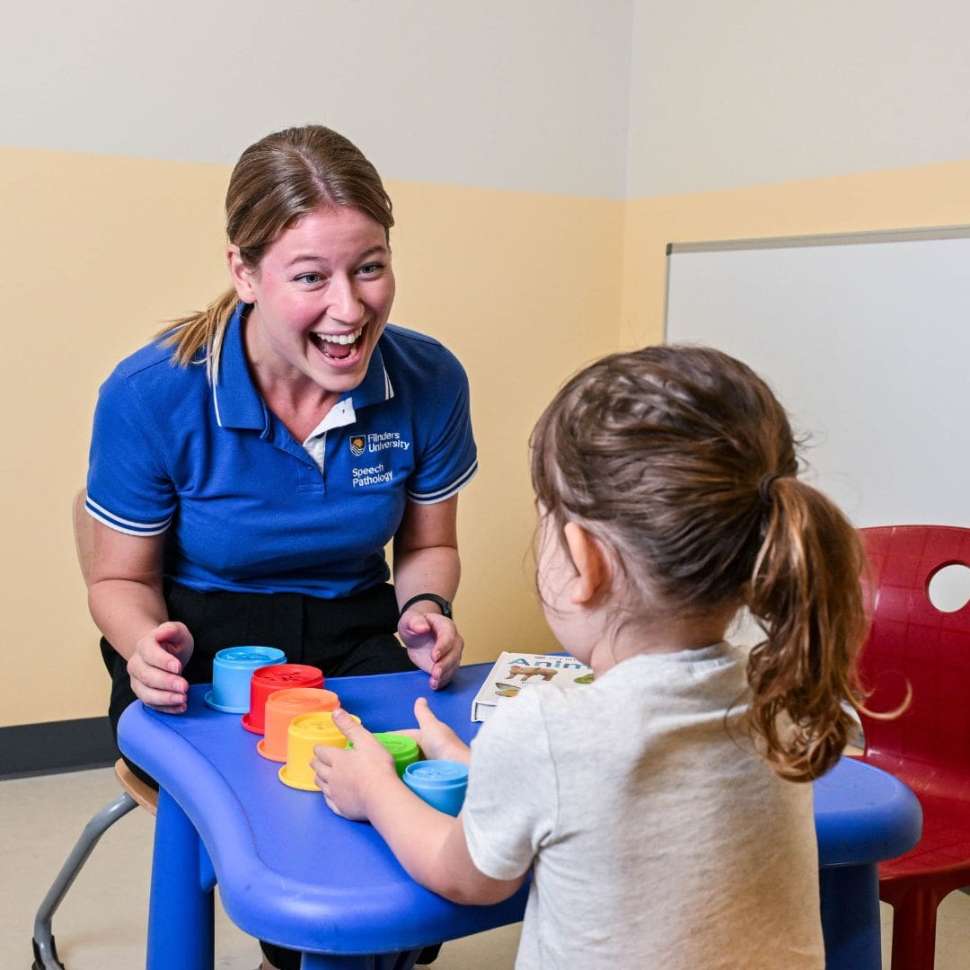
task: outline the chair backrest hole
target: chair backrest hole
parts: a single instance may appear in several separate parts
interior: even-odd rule
[[[941,612],[950,613],[960,610],[970,602],[970,568],[962,564],[951,564],[940,569],[931,578],[928,585],[928,596],[933,606]]]

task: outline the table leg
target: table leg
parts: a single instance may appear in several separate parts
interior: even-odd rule
[[[147,970],[213,970],[213,896],[211,885],[204,889],[201,877],[201,857],[204,850],[194,828],[176,802],[162,789],[159,796],[155,833],[150,902],[147,956]]]
[[[826,970],[881,970],[880,922],[877,866],[871,865],[828,867],[820,869],[820,900],[826,959]]]
[[[405,952],[365,956],[343,956],[303,953],[301,970],[411,970],[421,950],[419,949]]]

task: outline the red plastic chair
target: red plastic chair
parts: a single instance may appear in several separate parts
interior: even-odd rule
[[[863,686],[872,691],[866,706],[877,712],[893,710],[905,700],[908,683],[913,691],[910,706],[895,720],[879,720],[862,714],[866,748],[862,759],[895,775],[915,791],[924,812],[923,838],[911,852],[879,866],[880,897],[894,907],[892,970],[933,970],[937,906],[950,891],[970,885],[970,603],[953,613],[940,612],[928,599],[929,580],[942,568],[954,564],[970,565],[970,529],[939,526],[897,526],[861,529],[870,564],[868,585],[874,620],[861,660]]]

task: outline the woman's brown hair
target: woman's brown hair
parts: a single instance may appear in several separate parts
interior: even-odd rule
[[[842,513],[825,495],[799,479],[796,446],[786,413],[766,383],[745,364],[715,349],[687,346],[656,346],[606,357],[574,376],[547,407],[532,433],[532,480],[539,504],[555,523],[576,520],[608,544],[639,599],[688,616],[733,606],[748,606],[766,636],[751,652],[747,672],[752,694],[747,720],[776,771],[785,778],[802,782],[821,776],[841,755],[854,720],[844,706],[862,702],[855,665],[867,626],[860,580],[865,558],[858,535]]]
[[[225,200],[227,240],[238,247],[244,263],[257,268],[267,248],[298,219],[322,206],[345,206],[358,209],[388,230],[394,225],[392,203],[375,168],[357,147],[339,133],[317,124],[278,131],[261,139],[242,153],[231,175]],[[203,350],[210,381],[215,381],[226,326],[239,300],[235,292],[230,288],[203,310],[178,319],[157,335],[167,344],[174,345],[173,362],[184,367]]]

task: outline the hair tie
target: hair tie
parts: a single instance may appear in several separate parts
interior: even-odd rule
[[[772,487],[775,481],[784,476],[780,473],[776,472],[766,474],[760,479],[757,489],[759,497],[762,503],[768,506],[772,504],[773,500]]]

